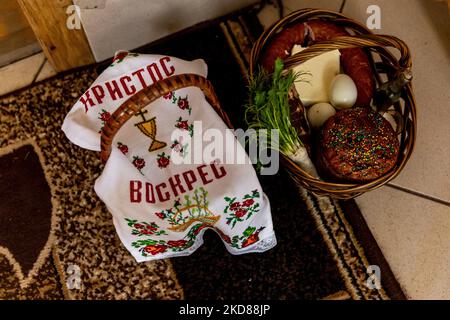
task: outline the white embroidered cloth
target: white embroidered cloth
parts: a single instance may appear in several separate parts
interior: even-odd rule
[[[195,87],[188,87],[168,94],[147,106],[123,125],[114,138],[111,154],[102,173],[95,183],[95,191],[111,212],[118,235],[125,246],[138,262],[190,254],[203,244],[203,234],[207,228],[216,231],[230,253],[235,254],[266,251],[276,245],[269,202],[262,190],[254,170],[243,148],[206,100],[201,90]],[[173,57],[154,55],[142,55],[122,51],[117,53],[112,63],[80,98],[66,117],[62,129],[72,142],[84,148],[100,151],[100,133],[102,127],[112,113],[127,99],[141,89],[159,80],[176,74],[193,73],[206,77],[207,67],[203,60],[185,61]],[[211,144],[202,140],[203,133],[207,136],[226,137],[227,145],[222,151],[209,152]],[[245,159],[245,164],[227,164],[226,159]]]

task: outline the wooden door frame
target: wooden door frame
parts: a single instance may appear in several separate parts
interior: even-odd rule
[[[69,28],[66,23],[72,14],[66,13],[69,6],[73,5],[73,0],[17,0],[22,10],[38,40],[46,57],[57,72],[63,71],[95,62],[94,56],[81,23],[79,28]]]

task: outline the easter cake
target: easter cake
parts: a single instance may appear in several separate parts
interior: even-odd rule
[[[322,129],[317,150],[318,154],[316,163],[321,173],[337,180],[342,180],[356,182],[364,182],[373,180],[383,175],[392,169],[396,163],[399,151],[399,142],[393,129],[390,123],[378,113],[369,108],[354,108],[340,111],[326,121]]]

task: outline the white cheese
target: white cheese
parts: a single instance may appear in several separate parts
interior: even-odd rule
[[[339,50],[334,50],[320,55],[293,68],[294,72],[310,73],[299,76],[301,77],[295,83],[296,90],[301,100],[305,106],[310,106],[317,103],[324,102],[329,102],[329,89],[332,81],[340,72],[340,55]],[[291,54],[293,55],[306,49],[298,45],[295,45],[292,50]]]

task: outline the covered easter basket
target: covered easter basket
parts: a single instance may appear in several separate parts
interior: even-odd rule
[[[133,95],[114,112],[106,123],[101,132],[101,159],[105,164],[111,154],[112,142],[114,137],[123,124],[135,115],[142,109],[159,98],[179,89],[190,87],[197,87],[201,89],[204,94],[206,99],[230,129],[232,125],[228,117],[221,107],[212,85],[206,78],[196,74],[179,74],[159,81]]]
[[[351,35],[335,37],[331,40],[319,41],[313,44],[302,51],[284,59],[284,69],[288,70],[312,58],[335,49],[343,49],[359,47],[364,49],[368,56],[371,64],[376,88],[380,86],[387,81],[394,79],[401,74],[411,74],[411,59],[409,50],[405,43],[396,37],[383,35],[375,35],[363,25],[343,15],[331,11],[311,9],[304,9],[292,13],[274,24],[265,31],[255,43],[251,52],[249,74],[251,80],[255,75],[264,50],[273,38],[281,31],[295,24],[313,21],[329,21],[345,29]],[[366,182],[336,182],[317,178],[303,170],[298,164],[288,157],[282,155],[282,160],[293,178],[299,185],[317,194],[330,196],[334,198],[345,199],[352,198],[381,186],[393,179],[401,172],[411,155],[414,146],[416,131],[416,107],[411,83],[409,81],[402,90],[401,96],[391,108],[397,115],[397,131],[399,139],[399,153],[394,167],[388,172],[372,181]],[[387,49],[396,48],[400,54],[398,58]]]

